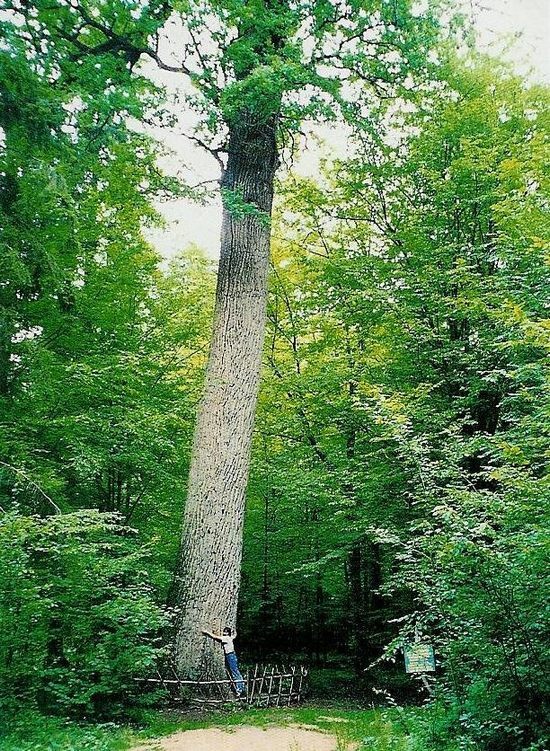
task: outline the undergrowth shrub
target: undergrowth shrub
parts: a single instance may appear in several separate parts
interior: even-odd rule
[[[9,715],[25,707],[83,717],[114,716],[140,693],[135,678],[148,673],[160,650],[160,633],[167,622],[167,614],[155,603],[153,590],[144,563],[148,551],[137,546],[133,531],[123,526],[116,515],[86,510],[47,518],[32,517],[9,513],[0,517],[0,707],[0,713]]]
[[[413,638],[412,627],[435,643],[441,669],[436,679],[436,706],[424,728],[423,748],[481,751],[532,751],[546,748],[548,740],[545,731],[549,692],[547,565],[548,539],[545,529],[542,495],[536,504],[525,495],[509,495],[503,498],[490,493],[471,492],[452,495],[447,502],[435,508],[431,517],[419,523],[416,535],[401,555],[400,584],[414,590],[419,608],[404,631],[404,638]]]

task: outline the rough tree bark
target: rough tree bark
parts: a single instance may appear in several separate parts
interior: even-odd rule
[[[180,674],[191,678],[223,675],[223,657],[219,646],[200,634],[203,627],[215,630],[235,624],[240,577],[244,507],[255,410],[258,392],[265,325],[273,185],[278,160],[276,140],[277,117],[257,122],[245,116],[230,131],[227,165],[222,180],[224,206],[213,334],[207,369],[204,395],[199,409],[193,446],[178,573],[179,606],[175,645],[175,661]]]

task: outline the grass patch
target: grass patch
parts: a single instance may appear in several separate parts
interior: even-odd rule
[[[130,728],[123,726],[118,726],[112,723],[89,725],[79,725],[59,719],[35,714],[26,714],[21,716],[7,728],[0,732],[0,751],[125,751],[133,745],[136,736]]]
[[[79,725],[61,720],[34,715],[21,716],[9,731],[0,736],[0,751],[124,751],[147,740],[179,731],[211,727],[226,728],[248,725],[263,727],[296,724],[308,726],[334,735],[337,739],[339,751],[345,751],[359,743],[359,748],[371,751],[407,751],[410,725],[414,725],[414,716],[417,710],[374,710],[344,709],[313,706],[304,706],[299,708],[259,709],[239,710],[204,714],[170,713],[153,712],[141,714],[137,725],[118,725],[113,723],[94,725]]]
[[[305,706],[295,709],[279,709],[250,712],[243,718],[243,724],[266,726],[273,724],[281,726],[292,724],[298,724],[316,728],[335,736],[338,741],[338,749],[342,751],[352,747],[358,747],[375,751],[405,751],[408,747],[409,727],[412,723],[398,710],[356,710],[310,706]],[[414,719],[414,710],[411,710],[410,721]]]

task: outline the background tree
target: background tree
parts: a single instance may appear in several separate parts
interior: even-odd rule
[[[394,647],[413,637],[415,627],[436,643],[445,671],[442,683],[446,721],[422,742],[441,748],[452,737],[483,748],[499,747],[503,734],[511,748],[528,748],[542,738],[544,694],[544,647],[541,641],[542,583],[540,536],[546,511],[547,467],[531,440],[543,449],[545,428],[532,430],[548,407],[538,388],[546,380],[546,219],[542,217],[546,187],[545,89],[528,87],[494,65],[478,60],[473,71],[450,64],[443,88],[403,120],[401,141],[379,129],[380,140],[362,139],[357,158],[337,165],[321,186],[305,180],[290,183],[281,235],[288,239],[277,255],[266,355],[266,377],[247,525],[244,568],[247,585],[243,614],[255,627],[268,607],[273,623],[272,647],[280,624],[294,624],[298,643],[307,648],[318,632],[329,657],[335,631],[347,637],[338,647],[366,668],[396,628],[390,621],[410,615]],[[356,639],[352,597],[360,596],[366,641]],[[268,589],[264,604],[265,578],[256,561],[268,551]],[[352,556],[362,562],[355,582],[349,571]],[[350,425],[356,435],[353,455],[349,451]],[[378,575],[372,577],[372,547]],[[381,680],[369,670],[368,681]]]
[[[23,28],[2,18],[0,193],[2,238],[0,298],[3,333],[0,452],[0,497],[2,546],[0,608],[6,631],[0,650],[2,709],[16,710],[22,703],[47,709],[96,714],[121,709],[121,694],[133,694],[134,677],[149,671],[158,653],[159,632],[168,622],[160,607],[166,600],[176,557],[189,443],[210,325],[213,278],[208,263],[194,250],[176,259],[169,270],[159,271],[159,258],[142,236],[143,226],[158,219],[150,203],[172,186],[156,169],[157,148],[150,139],[127,128],[127,114],[137,115],[158,97],[137,78],[127,89],[97,91],[105,83],[95,68],[80,80],[59,81],[54,58],[29,46]],[[111,664],[122,643],[129,660]]]

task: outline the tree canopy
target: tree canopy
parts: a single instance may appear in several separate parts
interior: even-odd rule
[[[30,708],[80,719],[121,717],[137,704],[158,700],[136,689],[136,681],[163,664],[174,642],[189,572],[180,521],[191,505],[188,480],[212,329],[233,355],[229,392],[242,386],[241,373],[258,360],[261,376],[254,428],[255,380],[245,398],[250,444],[243,440],[232,549],[235,587],[214,617],[238,618],[239,653],[245,662],[302,660],[312,665],[312,690],[371,702],[389,694],[402,703],[425,700],[424,687],[402,672],[402,647],[418,639],[434,645],[438,665],[429,706],[415,718],[418,749],[544,749],[547,684],[548,351],[549,347],[548,88],[520,78],[507,66],[471,50],[458,55],[445,42],[446,10],[407,2],[143,2],[42,0],[2,4],[0,61],[0,707],[6,716]],[[194,137],[220,160],[226,231],[219,273],[199,248],[177,249],[167,264],[146,239],[145,228],[162,222],[154,202],[188,193],[190,188],[160,171],[161,146],[145,133],[144,123],[168,121],[165,93],[145,77],[139,62],[148,59],[185,77],[193,84],[188,104],[201,115]],[[329,141],[319,174],[308,178],[292,167],[275,173],[280,155],[298,143],[303,121],[345,122],[348,153],[336,157]],[[244,330],[254,332],[258,352],[245,361],[238,358]],[[232,423],[220,423],[210,446],[221,452]],[[203,467],[225,468],[214,455],[202,456]],[[265,185],[251,179],[255,169],[268,169]],[[175,58],[166,45],[173,33],[180,42]],[[205,523],[194,535],[201,544],[211,532]],[[238,525],[244,526],[242,568]],[[223,318],[225,306],[243,317]],[[205,419],[217,413],[203,401]]]

